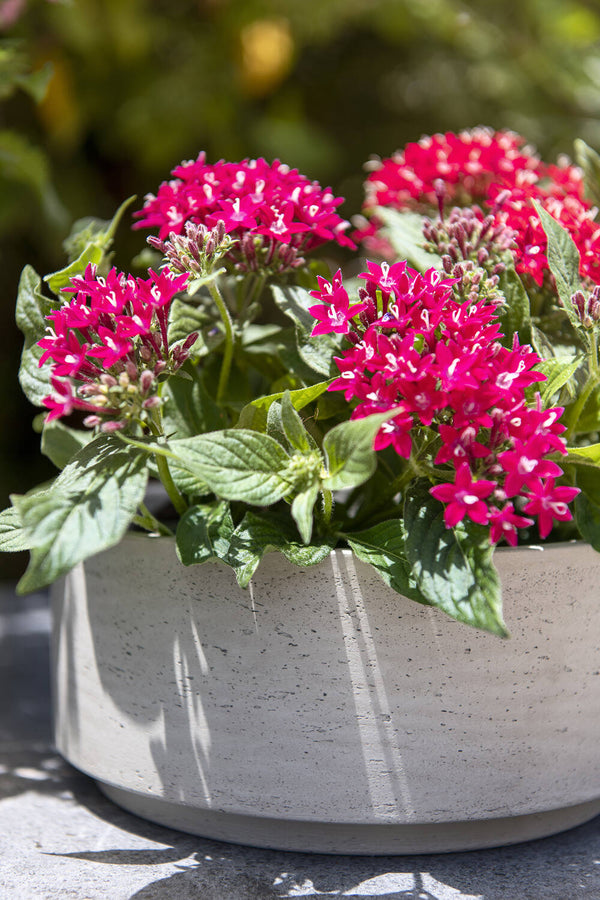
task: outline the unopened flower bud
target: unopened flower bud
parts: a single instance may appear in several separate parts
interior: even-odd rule
[[[161,405],[161,401],[159,397],[155,395],[143,400],[142,407],[145,409],[150,409],[155,408]]]
[[[141,372],[140,377],[140,389],[143,394],[147,393],[151,388],[154,382],[154,374],[150,371],[146,369]]]
[[[582,291],[578,290],[571,297],[571,302],[577,313],[580,320],[583,322],[586,312],[586,300],[584,295]]]
[[[113,420],[105,422],[101,425],[100,430],[104,433],[112,433],[121,430],[125,427],[125,423]]]

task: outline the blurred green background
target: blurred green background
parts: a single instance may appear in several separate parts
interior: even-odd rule
[[[600,3],[590,0],[351,0],[0,0],[0,375],[4,393],[0,405],[0,505],[5,506],[10,492],[22,492],[53,471],[40,455],[31,423],[35,411],[22,399],[16,377],[21,340],[14,324],[14,302],[20,269],[30,261],[42,275],[63,265],[61,242],[74,219],[90,214],[108,219],[126,196],[154,192],[176,163],[206,150],[210,161],[256,156],[279,157],[348,199],[341,211],[348,218],[360,211],[364,163],[372,154],[386,155],[422,134],[484,125],[521,131],[548,159],[570,150],[577,135],[600,150]],[[131,234],[121,225],[118,264],[124,267],[145,242],[140,232]],[[16,574],[23,560],[3,558],[0,564],[2,574]]]

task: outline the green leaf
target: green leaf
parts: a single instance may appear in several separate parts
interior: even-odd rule
[[[283,395],[281,402],[281,421],[285,436],[290,446],[298,451],[309,453],[318,449],[314,439],[307,430],[301,418],[296,411],[292,403],[290,392],[286,391]]]
[[[28,541],[32,545],[30,565],[18,585],[19,592],[24,593],[46,585],[67,572],[78,562],[119,542],[129,526],[144,495],[148,476],[144,455],[112,435],[101,435],[83,448],[66,467],[50,487],[43,491],[34,491],[14,501]]]
[[[43,278],[53,292],[58,295],[63,287],[68,286],[71,278],[77,275],[83,274],[88,264],[99,264],[103,257],[103,251],[101,247],[94,243],[89,243],[77,258],[62,269],[48,275]]]
[[[43,400],[51,391],[50,379],[51,365],[40,367],[38,363],[44,351],[36,343],[45,335],[47,323],[45,318],[55,306],[41,292],[41,278],[29,264],[22,271],[18,288],[16,308],[16,322],[24,337],[24,342],[19,373],[19,381],[26,396],[34,405],[43,406]]]
[[[577,485],[582,492],[574,499],[573,507],[575,522],[583,539],[590,543],[595,550],[600,551],[600,466],[595,466],[591,467],[582,467],[577,470]]]
[[[260,397],[246,405],[241,412],[237,427],[260,431],[265,431],[267,420],[268,411],[274,402],[281,399],[285,392],[281,391],[266,396]],[[330,381],[323,381],[305,388],[288,391],[291,404],[295,410],[300,410],[321,396],[328,388]]]
[[[212,503],[195,505],[187,510],[178,523],[176,534],[177,551],[179,559],[184,565],[201,564],[212,559],[221,559],[227,563],[231,539],[234,529],[228,501],[215,501]]]
[[[385,521],[363,531],[344,535],[350,547],[357,557],[374,568],[386,584],[401,595],[421,603],[430,603],[418,590],[405,550],[405,534],[401,519],[394,519]]]
[[[537,365],[536,369],[547,376],[547,381],[538,384],[543,406],[548,406],[554,396],[569,382],[571,378],[580,367],[584,360],[580,358],[575,359],[555,357],[544,361]]]
[[[175,464],[207,484],[218,497],[231,500],[242,500],[253,505],[269,505],[276,502],[289,493],[293,483],[292,479],[284,477],[290,461],[289,457],[277,442],[266,435],[247,430],[226,429],[224,430],[170,442],[169,449],[175,456]]]
[[[579,447],[568,447],[566,460],[562,457],[563,461],[570,463],[595,466],[600,465],[600,443]]]
[[[91,441],[93,437],[93,432],[80,430],[69,427],[57,420],[53,420],[44,424],[42,433],[41,450],[54,464],[57,468],[62,469],[69,463],[73,456]]]
[[[305,544],[310,543],[313,527],[314,508],[319,492],[319,484],[316,480],[315,482],[299,493],[294,499],[291,506],[291,514],[297,526],[302,539]]]
[[[430,603],[459,621],[501,636],[508,635],[502,616],[500,581],[492,560],[493,548],[490,544],[488,530],[469,521],[461,523],[454,528],[446,528],[443,518],[443,506],[429,494],[427,482],[417,481],[408,492],[405,500],[404,523],[406,531],[406,553],[417,587]]]
[[[327,377],[339,374],[333,360],[335,356],[339,356],[342,344],[342,336],[326,334],[311,336],[311,332],[317,323],[314,317],[308,312],[308,308],[315,305],[315,300],[310,295],[308,291],[298,286],[283,286],[273,285],[272,290],[276,305],[296,324],[296,338],[298,351],[304,363],[316,372]]]
[[[22,527],[20,518],[17,510],[14,506],[6,509],[0,512],[0,551],[7,552],[18,552],[30,549],[31,543],[27,538],[24,528]]]
[[[75,222],[72,227],[70,233],[63,243],[64,248],[71,263],[78,259],[81,255],[90,245],[95,245],[105,256],[112,245],[118,226],[126,211],[137,198],[133,194],[120,205],[111,220],[104,220],[93,217],[86,217]]]
[[[583,171],[584,177],[584,196],[593,206],[600,207],[600,157],[597,152],[590,147],[581,139],[576,139],[574,143],[576,161]]]
[[[268,511],[259,515],[249,511],[235,530],[231,543],[229,555],[229,563],[235,570],[240,586],[246,587],[265,553],[272,551],[279,551],[293,564],[301,566],[309,566],[317,564],[328,556],[332,548],[332,544],[326,541],[322,543],[305,545],[298,542],[290,535],[289,520],[272,514]]]
[[[226,424],[226,418],[224,413],[207,391],[200,373],[192,367],[191,363],[186,363],[182,371],[192,374],[192,378],[171,377],[165,385],[163,396],[165,403],[163,417],[164,432],[171,438],[186,438],[224,428]]]
[[[323,486],[329,490],[336,490],[355,487],[365,482],[374,473],[377,463],[376,453],[373,448],[374,439],[384,422],[393,417],[393,410],[342,423],[331,429],[327,434],[323,442],[323,448],[326,458],[328,475],[323,480]]]
[[[533,201],[536,210],[539,216],[548,240],[547,255],[550,268],[555,279],[560,301],[571,323],[576,330],[581,330],[582,324],[571,301],[572,295],[582,287],[579,273],[580,257],[576,245],[566,230],[538,203]]]
[[[530,302],[529,297],[517,272],[512,261],[507,261],[505,270],[499,275],[499,288],[504,295],[506,303],[497,309],[504,333],[507,339],[512,343],[512,338],[514,334],[528,327],[530,323]]]
[[[185,340],[191,333],[198,332],[199,336],[193,347],[193,354],[198,357],[204,356],[215,346],[222,342],[223,338],[222,332],[219,332],[207,341],[202,334],[202,330],[215,323],[214,317],[209,316],[203,306],[176,297],[172,302],[169,314],[168,336],[169,344],[173,344],[180,340]]]
[[[423,235],[423,225],[425,217],[410,211],[401,212],[387,207],[377,207],[374,212],[374,216],[383,223],[382,234],[390,243],[395,251],[399,260],[407,260],[409,264],[422,272],[433,267],[442,268],[442,260],[437,254],[428,252],[425,248],[425,239]]]

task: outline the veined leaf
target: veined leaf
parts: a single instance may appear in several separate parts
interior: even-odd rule
[[[144,495],[148,476],[144,454],[111,435],[102,435],[83,448],[66,467],[50,487],[43,491],[34,491],[13,501],[31,547],[31,562],[18,587],[19,592],[24,593],[46,585],[67,572],[78,562],[119,542],[129,526]]]
[[[68,236],[63,242],[63,246],[68,256],[69,263],[76,261],[89,245],[94,245],[100,249],[105,256],[113,243],[117,228],[126,211],[136,199],[135,194],[124,201],[117,210],[111,220],[104,220],[93,217],[86,217],[78,220],[74,223]]]
[[[23,391],[32,404],[42,406],[42,401],[50,392],[50,379],[51,365],[39,367],[39,361],[44,351],[36,344],[45,335],[47,323],[45,317],[56,306],[41,293],[41,278],[31,266],[27,266],[23,269],[19,283],[16,308],[16,322],[24,337],[24,342],[19,373],[19,381]]]
[[[240,415],[237,427],[260,431],[265,431],[268,411],[274,401],[281,400],[285,392],[281,391],[267,396],[260,397],[246,405]],[[328,388],[330,381],[324,381],[305,388],[289,391],[289,396],[292,407],[296,410],[300,410],[321,396]]]
[[[19,552],[31,549],[31,543],[27,538],[24,528],[22,527],[20,518],[17,510],[14,506],[6,509],[0,512],[0,551],[7,552]]]
[[[488,530],[469,521],[447,529],[443,519],[443,505],[430,495],[426,483],[416,482],[405,499],[404,522],[406,533],[406,555],[418,588],[431,604],[441,609],[452,617],[469,625],[489,631],[500,636],[508,635],[502,616],[500,581],[492,560],[493,549],[490,544]]]
[[[53,292],[58,295],[63,287],[68,286],[71,278],[77,275],[84,273],[86,268],[89,264],[99,264],[103,257],[103,248],[92,242],[88,244],[77,258],[62,269],[48,275],[43,278]]]
[[[93,432],[80,430],[68,427],[58,420],[53,420],[44,424],[42,433],[41,450],[54,464],[58,469],[63,469],[73,457],[77,453],[93,439]]]
[[[374,472],[377,464],[376,453],[373,448],[374,439],[384,422],[393,417],[394,413],[390,412],[376,414],[337,425],[328,432],[323,442],[323,449],[326,456],[328,474],[323,480],[323,486],[329,490],[336,490],[355,487],[366,481]]]
[[[311,539],[314,520],[314,507],[318,497],[320,488],[318,481],[315,481],[299,493],[294,498],[291,507],[291,514],[298,528],[299,532],[304,544],[309,544]]]
[[[553,357],[539,364],[536,368],[547,376],[547,380],[539,384],[540,396],[544,406],[549,405],[553,396],[565,386],[580,367],[583,361],[581,358],[572,359]]]
[[[581,286],[581,280],[579,275],[580,257],[576,245],[566,230],[538,203],[534,201],[534,206],[539,216],[548,240],[547,255],[550,268],[555,278],[558,293],[563,307],[571,323],[576,330],[581,330],[581,322],[571,301],[571,297]]]
[[[442,260],[437,254],[428,252],[425,248],[425,239],[423,235],[423,225],[425,217],[411,211],[400,211],[385,207],[377,207],[374,213],[375,217],[383,223],[382,231],[384,236],[390,243],[395,251],[399,260],[407,260],[409,264],[422,271],[432,268],[442,269]]]
[[[205,482],[219,498],[233,500],[241,500],[254,505],[269,505],[276,502],[289,493],[293,483],[285,474],[290,462],[289,457],[278,443],[267,435],[252,431],[239,429],[224,430],[170,442],[167,449],[175,455],[175,464]]]
[[[213,559],[227,560],[234,527],[228,501],[214,501],[213,503],[199,504],[192,507],[182,516],[178,524],[176,533],[177,551],[180,561],[185,565],[200,564]]]
[[[563,456],[562,460],[570,463],[596,466],[600,465],[600,443],[579,447],[568,447],[566,461]]]
[[[371,565],[378,573],[385,583],[401,595],[421,603],[431,603],[419,591],[405,551],[405,536],[403,524],[399,518],[385,521],[363,531],[344,535],[350,547],[359,559]]]
[[[312,298],[307,290],[297,286],[273,286],[272,290],[275,303],[296,324],[296,338],[298,351],[304,363],[316,372],[324,376],[329,377],[338,374],[333,358],[341,353],[342,335],[326,334],[311,336],[311,333],[317,322],[308,310],[311,306],[316,305],[316,301]]]

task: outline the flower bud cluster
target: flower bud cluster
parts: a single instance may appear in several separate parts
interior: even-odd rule
[[[598,325],[600,321],[600,285],[597,285],[588,297],[580,290],[576,291],[571,298],[571,302],[582,324],[586,328],[592,328]]]
[[[195,277],[203,277],[209,274],[216,266],[218,262],[232,250],[236,240],[226,233],[224,221],[219,220],[211,230],[207,226],[189,221],[185,223],[184,234],[178,234],[171,230],[168,240],[164,241],[154,236],[150,236],[146,239],[149,245],[163,253],[170,268],[178,273],[188,273]]]
[[[97,274],[95,266],[89,264],[83,276],[74,276],[63,290],[71,299],[47,317],[50,323],[47,336],[38,342],[43,351],[39,366],[52,361],[52,393],[43,400],[50,420],[66,416],[77,410],[85,412],[84,425],[106,431],[122,430],[132,423],[145,422],[161,402],[158,391],[161,378],[177,370],[188,358],[198,335],[193,333],[170,347],[168,337],[168,315],[173,296],[185,289],[189,278],[187,274],[174,275],[167,269],[158,274],[150,270],[148,279],[134,278],[112,269],[106,278]]]
[[[263,235],[254,235],[249,232],[242,237],[238,257],[234,264],[235,270],[243,273],[248,272],[272,274],[282,274],[305,265],[305,257],[301,255],[299,248],[289,243],[282,243]]]
[[[506,269],[502,257],[515,246],[513,231],[501,223],[497,223],[492,215],[484,216],[479,207],[463,208],[454,207],[448,217],[440,218],[435,222],[428,219],[424,220],[423,231],[426,249],[455,264],[465,261],[470,261],[492,275],[499,275]]]
[[[318,321],[312,334],[335,332],[347,335],[351,346],[335,361],[341,373],[328,389],[341,392],[354,404],[353,419],[388,411],[391,417],[382,427],[374,443],[377,450],[390,446],[405,459],[426,440],[434,449],[429,460],[421,461],[439,482],[430,492],[445,505],[444,518],[449,528],[466,518],[489,527],[490,541],[495,543],[504,537],[511,545],[517,543],[517,530],[531,526],[535,515],[542,538],[548,535],[554,521],[572,518],[567,504],[578,493],[577,489],[555,484],[563,471],[550,455],[566,453],[560,407],[543,410],[539,398],[531,405],[525,390],[546,377],[534,368],[541,361],[529,345],[520,345],[516,335],[511,349],[501,345],[502,336],[494,304],[484,300],[460,303],[455,299],[453,280],[444,278],[433,268],[419,275],[402,262],[394,264],[367,262],[367,271],[358,276],[366,283],[359,292],[358,303],[351,304],[339,271],[330,282],[322,278],[312,295],[322,302],[309,310]]]

